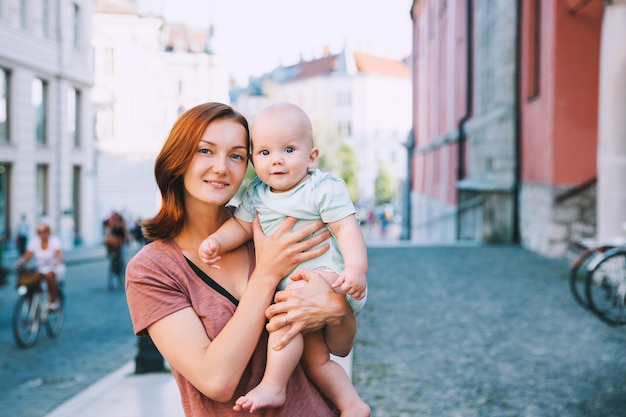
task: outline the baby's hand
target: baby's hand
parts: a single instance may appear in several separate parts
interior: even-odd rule
[[[199,249],[199,256],[202,261],[211,267],[216,269],[220,269],[220,266],[216,263],[222,258],[218,255],[219,253],[219,241],[213,237],[209,236],[200,244]]]
[[[337,289],[356,300],[360,300],[364,298],[366,293],[366,275],[359,270],[354,268],[345,268],[333,284],[332,287]]]

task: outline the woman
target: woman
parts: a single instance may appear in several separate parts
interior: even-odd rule
[[[48,310],[54,310],[58,308],[56,301],[57,297],[58,281],[64,277],[66,270],[62,248],[61,240],[56,236],[51,236],[51,227],[45,222],[40,222],[36,228],[37,236],[29,241],[26,251],[22,257],[17,262],[17,267],[27,264],[34,255],[37,266],[37,270],[45,276],[47,283],[49,298]]]
[[[226,104],[206,103],[186,111],[175,124],[156,161],[155,176],[162,195],[161,209],[155,217],[142,223],[147,238],[153,240],[132,259],[127,268],[127,298],[135,332],[139,335],[149,334],[171,367],[180,389],[183,407],[187,416],[224,416],[241,415],[235,411],[235,401],[259,383],[264,371],[267,334],[264,330],[268,318],[267,331],[275,331],[290,323],[292,328],[273,348],[280,349],[299,332],[324,328],[331,352],[344,357],[351,349],[356,329],[356,321],[344,297],[335,293],[320,276],[310,271],[304,271],[297,277],[309,282],[302,289],[273,293],[279,281],[301,262],[318,256],[328,249],[328,245],[315,246],[329,237],[328,231],[306,240],[324,225],[320,222],[291,233],[296,220],[290,218],[270,237],[263,235],[258,220],[254,221],[254,247],[251,242],[222,255],[220,270],[211,269],[199,259],[198,248],[204,238],[218,229],[232,214],[232,207],[226,206],[242,184],[248,163],[249,133],[246,119]],[[286,403],[283,407],[260,410],[248,414],[259,416],[334,416],[333,407],[327,403],[298,367],[288,382]],[[275,297],[276,303],[268,308]]]

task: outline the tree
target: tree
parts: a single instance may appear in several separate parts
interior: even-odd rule
[[[357,175],[358,169],[358,163],[354,155],[352,148],[343,141],[339,140],[337,149],[330,150],[328,147],[320,149],[319,168],[325,171],[331,172],[344,180],[351,199],[355,204],[359,201],[358,188],[358,179]]]
[[[379,161],[378,172],[375,181],[375,195],[376,205],[390,204],[394,199],[398,189],[398,184],[396,179],[391,176],[388,165],[385,161]]]

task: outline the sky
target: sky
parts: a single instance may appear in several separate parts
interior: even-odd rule
[[[153,12],[163,16],[171,23],[182,22],[193,28],[214,27],[214,50],[226,60],[233,76],[241,84],[247,84],[248,76],[258,76],[279,66],[297,63],[301,57],[308,60],[322,56],[325,45],[329,47],[331,53],[340,52],[345,44],[357,51],[394,59],[401,59],[411,52],[412,26],[410,11],[413,0],[138,0],[138,6],[141,13]]]

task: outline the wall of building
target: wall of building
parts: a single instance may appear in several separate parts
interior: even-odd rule
[[[523,2],[522,40],[520,101],[521,113],[521,163],[520,226],[522,243],[531,249],[552,257],[565,257],[578,238],[595,236],[595,186],[593,182],[596,177],[599,55],[603,2],[592,2],[574,12],[568,2],[541,2],[541,10],[532,10],[533,2]],[[538,35],[533,29],[536,19],[540,19]],[[572,197],[560,198],[570,193]],[[536,75],[538,82],[532,83]]]
[[[6,141],[0,143],[0,164],[7,175],[7,189],[3,197],[3,212],[0,217],[5,234],[12,240],[20,216],[25,213],[34,234],[35,224],[43,218],[50,223],[55,234],[60,235],[66,247],[90,241],[95,227],[93,130],[91,105],[89,100],[92,83],[92,56],[90,44],[92,1],[62,1],[56,2],[7,0],[0,4],[0,66],[9,73],[8,100],[9,135]],[[31,97],[34,79],[41,79],[47,84],[45,143],[38,143],[35,132],[36,121]],[[68,95],[73,90],[80,92],[79,109],[77,113],[71,112]],[[37,165],[47,165],[47,177],[44,185],[37,185]],[[71,131],[75,127],[78,131],[79,143],[75,144]],[[79,115],[76,124],[70,123],[75,113]]]
[[[160,205],[160,195],[154,177],[154,161],[175,121],[182,112],[200,103],[210,101],[229,102],[228,89],[229,84],[227,68],[218,55],[205,52],[204,46],[179,42],[173,35],[173,31],[189,31],[193,29],[179,25],[172,26],[160,17],[139,16],[133,6],[121,10],[97,9],[94,15],[93,45],[95,57],[95,81],[93,98],[96,122],[98,216],[101,222],[113,211],[120,211],[129,223],[155,215]]]
[[[460,130],[458,125],[468,111],[467,94],[467,13],[464,1],[458,0],[443,2],[425,0],[415,2],[411,12],[414,24],[413,120],[415,147],[413,161],[412,229],[411,239],[419,242],[455,240],[457,235],[456,208],[457,202],[456,183],[458,178]]]

